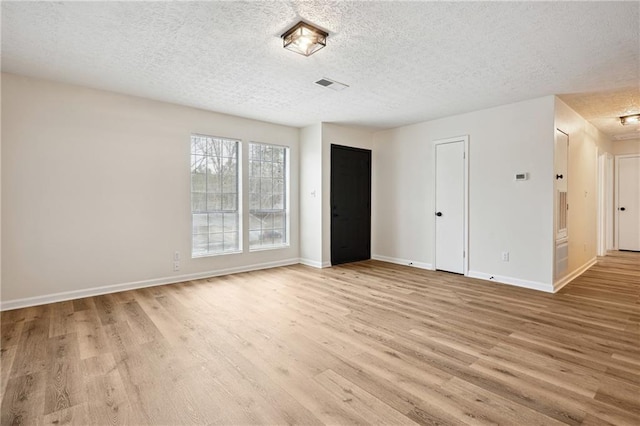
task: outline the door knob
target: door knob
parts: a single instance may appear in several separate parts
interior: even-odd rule
[[[557,174],[556,177],[556,179],[563,179],[563,175],[561,174]]]
[[[436,214],[435,212],[436,216],[440,217],[441,215],[442,217],[442,212],[436,212]]]
[[[620,211],[624,211],[627,209],[624,207],[620,207],[619,209]]]

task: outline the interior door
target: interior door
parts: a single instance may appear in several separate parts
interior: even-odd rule
[[[435,216],[436,225],[435,234],[436,238],[435,265],[436,269],[460,274],[464,274],[464,232],[465,224],[464,220],[465,174],[464,160],[465,146],[463,141],[437,144],[435,148],[436,163]]]
[[[331,261],[332,265],[370,259],[371,252],[371,151],[367,150],[335,145],[331,145]]]
[[[640,156],[634,157],[622,157],[618,159],[618,201],[617,205],[618,229],[618,248],[621,250],[627,250],[640,251]]]

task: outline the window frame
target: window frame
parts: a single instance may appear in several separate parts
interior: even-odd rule
[[[191,222],[191,258],[201,258],[243,253],[243,235],[242,188],[242,142],[240,139],[196,133],[190,133],[190,152],[189,156],[190,160],[190,200]],[[224,209],[223,198],[221,198],[220,210],[210,210],[206,208],[202,211],[194,210],[193,189],[193,162],[194,156],[203,154],[196,154],[194,150],[194,139],[199,137],[235,143],[235,162],[236,166],[235,183],[235,210]],[[207,250],[204,252],[195,252],[195,239],[196,235],[204,235],[195,233],[195,215],[207,215],[207,227],[211,227],[208,216],[212,214],[219,214],[223,215],[222,229],[219,233],[223,236],[222,245],[222,251],[210,251],[210,240],[207,244]],[[232,250],[225,251],[224,246],[224,214],[235,214],[237,246]],[[221,174],[220,179],[221,191],[219,196],[223,197],[225,193],[223,189],[224,185]],[[234,158],[232,157],[225,157],[222,151],[218,158]],[[205,153],[204,157],[209,158],[215,158]],[[208,198],[209,192],[205,190],[205,198]],[[208,238],[210,238],[211,232],[207,232]]]
[[[282,249],[290,247],[290,179],[291,149],[288,145],[254,141],[249,141],[247,149],[247,163],[248,171],[247,176],[248,180],[247,191],[247,197],[251,198],[252,160],[252,145],[259,145],[265,147],[281,148],[284,150],[283,167],[283,188],[282,197],[283,195],[282,209],[270,209],[270,213],[278,212],[282,212],[283,216],[283,224],[282,229],[284,234],[282,243],[278,244],[256,246],[252,247],[251,238],[252,229],[251,224],[251,214],[257,210],[251,208],[251,200],[247,207],[247,211],[249,218],[248,223],[247,234],[249,238],[248,248],[249,252],[253,252]],[[277,228],[271,227],[272,231]],[[260,232],[265,232],[261,228]],[[258,160],[262,163],[262,159]]]

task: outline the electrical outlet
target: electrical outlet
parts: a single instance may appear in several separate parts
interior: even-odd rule
[[[174,254],[174,259],[172,260],[176,261],[179,261],[180,259],[180,253],[179,251],[175,251]]]
[[[509,261],[509,252],[502,252],[501,257],[502,261],[507,262]]]
[[[180,262],[178,261],[174,261],[173,268],[174,272],[180,270]]]

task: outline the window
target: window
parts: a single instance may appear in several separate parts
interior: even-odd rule
[[[279,146],[256,143],[249,143],[249,150],[249,249],[261,249],[285,246],[288,244],[287,226],[288,214],[287,204],[288,180],[288,148]]]
[[[238,188],[238,161],[239,141],[199,135],[191,135],[191,199],[192,221],[192,256],[196,257],[240,251],[240,231]]]

